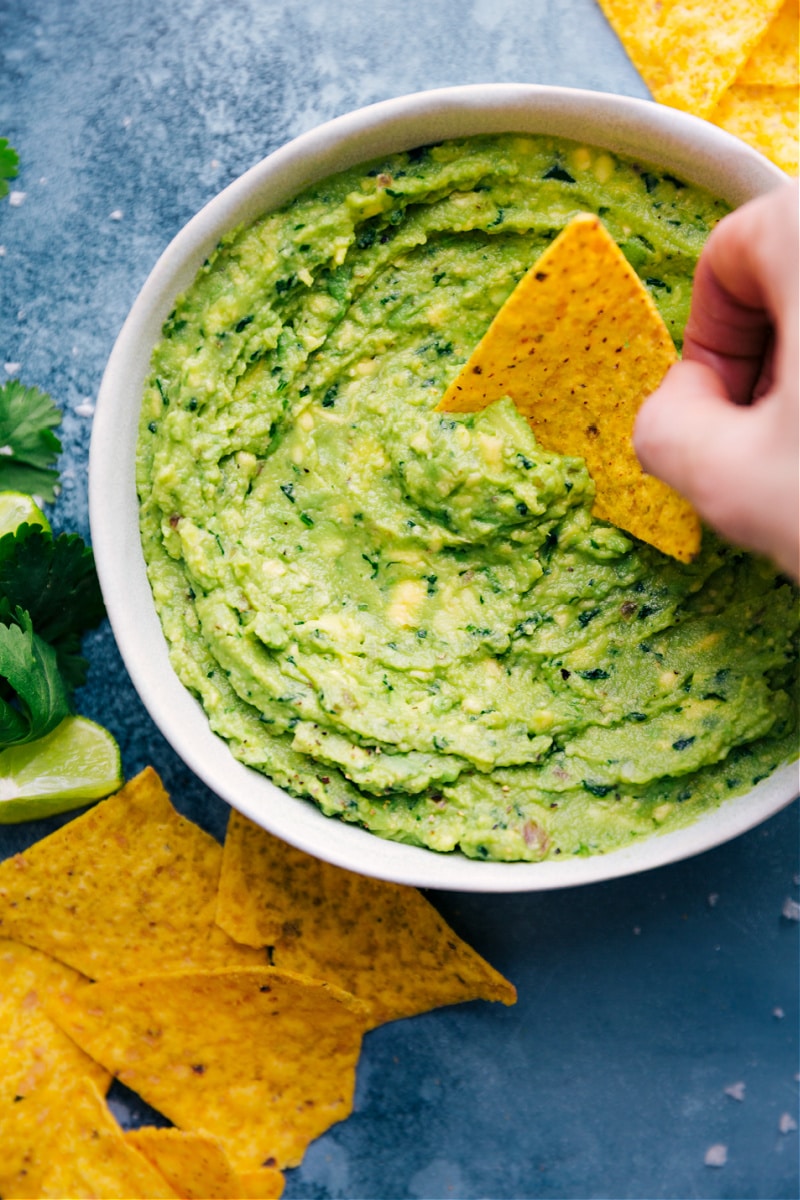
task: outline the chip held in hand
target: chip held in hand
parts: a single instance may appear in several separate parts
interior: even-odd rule
[[[646,474],[637,459],[631,436],[640,403],[659,386],[668,368],[678,359],[674,344],[653,299],[596,215],[579,214],[567,225],[520,281],[459,373],[446,390],[439,409],[454,412],[476,412],[506,395],[512,398],[545,449],[584,458],[596,486],[593,516],[611,523],[681,561],[690,562],[701,546],[700,520],[690,503],[660,480]]]

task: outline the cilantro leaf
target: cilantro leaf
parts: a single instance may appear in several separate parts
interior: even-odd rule
[[[0,490],[13,490],[41,496],[47,503],[54,500],[58,474],[53,468],[57,457],[61,450],[61,442],[52,429],[62,421],[60,411],[50,397],[34,387],[27,387],[13,379],[0,388]]]
[[[17,153],[5,138],[0,138],[0,198],[6,195],[9,189],[6,181],[16,177],[19,160]]]
[[[0,699],[0,746],[26,743],[42,737],[53,730],[70,712],[69,697],[59,670],[55,650],[34,633],[30,615],[17,607],[12,624],[0,623],[0,674],[4,682]]]
[[[8,621],[17,607],[26,611],[38,636],[53,646],[57,654],[59,667],[69,688],[80,686],[85,676],[85,662],[79,655],[80,638],[84,632],[100,623],[105,612],[91,550],[77,534],[62,533],[56,537],[39,527],[25,524],[0,538],[0,620]]]

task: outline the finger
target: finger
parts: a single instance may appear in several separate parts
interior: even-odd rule
[[[684,359],[707,364],[721,376],[730,399],[739,404],[750,403],[757,388],[761,395],[764,390],[765,363],[773,330],[796,319],[798,278],[797,267],[797,185],[795,181],[741,207],[722,220],[711,235],[699,261],[694,283],[691,310],[685,333]]]
[[[646,401],[639,412],[634,431],[634,446],[644,469],[663,480],[691,501],[702,517],[728,537],[741,523],[740,508],[743,502],[742,481],[751,465],[749,438],[751,433],[744,424],[754,411],[732,405],[722,380],[708,365],[684,360],[671,369],[660,388]]]
[[[702,461],[709,446],[716,446],[719,423],[739,411],[731,406],[727,391],[719,375],[706,364],[683,360],[672,367],[659,388],[643,404],[637,417],[634,432],[634,446],[643,468],[649,473],[657,476],[691,499],[698,488],[698,461]]]
[[[671,369],[660,388],[642,405],[634,430],[634,445],[644,470],[664,480],[691,501],[705,522],[737,545],[769,555],[788,573],[798,578],[798,535],[796,437],[790,434],[791,422],[781,424],[781,411],[777,396],[768,394],[758,406],[747,408],[732,405],[721,380],[707,364],[682,361]]]
[[[744,205],[724,218],[711,233],[702,256],[708,270],[731,301],[745,309],[764,311],[775,323],[790,303],[796,308],[798,289],[798,181],[794,180]]]
[[[723,288],[713,270],[709,259],[701,258],[695,276],[691,309],[685,332],[683,352],[684,360],[707,364],[722,380],[728,397],[736,404],[746,404],[751,400],[756,383],[763,372],[765,354],[772,337],[772,323],[766,311],[744,305]]]

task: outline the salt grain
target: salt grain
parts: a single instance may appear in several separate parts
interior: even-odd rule
[[[724,1093],[734,1099],[740,1102],[744,1100],[745,1096],[745,1090],[746,1084],[742,1081],[739,1081],[724,1088]]]
[[[118,209],[114,209],[109,215],[109,219],[114,221],[118,221],[122,220],[123,214],[122,210]]]
[[[8,196],[8,202],[11,207],[20,207],[24,202],[26,198],[26,193],[23,191],[11,191]]]
[[[705,1165],[713,1167],[721,1167],[726,1164],[728,1154],[726,1145],[722,1144],[714,1144],[707,1149],[704,1160]]]
[[[708,895],[707,900],[709,907],[715,907],[719,900],[719,893],[712,893]]]
[[[21,363],[15,362],[7,362],[4,364],[4,368],[7,374],[12,375],[18,373],[21,368]]]
[[[778,1126],[780,1134],[787,1134],[797,1129],[798,1125],[794,1118],[787,1111],[781,1115]]]
[[[88,399],[87,399],[76,405],[74,410],[76,414],[82,417],[89,417],[93,416],[95,409],[94,404]]]
[[[800,903],[787,896],[783,903],[782,910],[782,915],[785,919],[795,921],[800,921]]]
[[[785,1014],[784,1010],[780,1007],[776,1006],[773,1010],[772,1016],[779,1020],[784,1018]]]

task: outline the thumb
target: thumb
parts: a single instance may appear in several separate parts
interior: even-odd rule
[[[660,478],[688,499],[706,521],[727,536],[734,537],[741,534],[742,507],[749,503],[744,484],[753,456],[753,409],[732,404],[721,378],[708,364],[683,359],[672,367],[659,388],[642,405],[636,421],[633,438],[635,450],[645,471]]]

